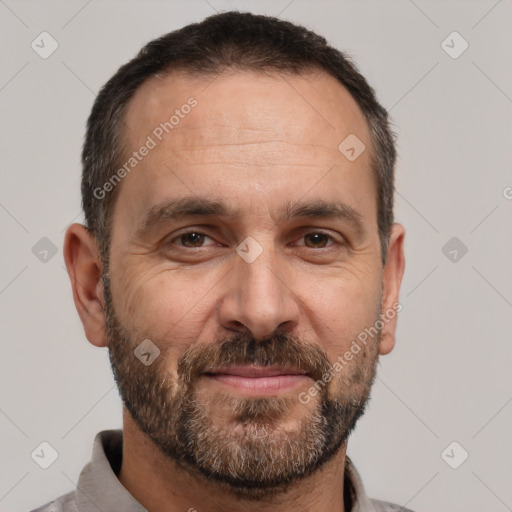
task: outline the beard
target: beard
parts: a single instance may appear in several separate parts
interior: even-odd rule
[[[138,427],[162,453],[195,478],[202,478],[215,483],[244,500],[263,500],[285,491],[302,479],[318,471],[340,451],[359,418],[363,415],[375,376],[380,334],[326,384],[316,386],[318,393],[306,404],[299,402],[297,394],[283,396],[251,397],[236,396],[204,385],[205,375],[211,369],[234,365],[284,366],[305,371],[311,379],[309,386],[321,381],[333,366],[320,346],[280,332],[259,340],[243,332],[208,344],[195,344],[188,348],[178,361],[176,371],[169,371],[168,349],[170,344],[168,340],[150,339],[162,352],[151,364],[146,367],[134,354],[134,350],[144,338],[135,336],[122,326],[114,313],[107,271],[103,276],[107,335],[111,367],[124,405]],[[289,424],[290,415],[298,412],[300,419]]]

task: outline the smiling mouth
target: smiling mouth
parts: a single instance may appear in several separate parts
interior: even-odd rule
[[[231,366],[223,368],[214,369],[204,373],[204,376],[211,380],[216,382],[229,389],[252,395],[263,395],[274,394],[292,389],[305,382],[309,377],[307,372],[293,368],[275,366],[271,367],[263,366],[248,365],[244,366]]]

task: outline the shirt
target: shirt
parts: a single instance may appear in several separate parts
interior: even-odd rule
[[[120,482],[117,477],[121,467],[123,435],[122,430],[105,430],[97,434],[94,440],[93,447],[92,460],[87,463],[80,474],[76,489],[32,511],[33,512],[99,512],[148,512],[128,491]],[[344,497],[347,504],[345,512],[413,512],[408,509],[386,502],[370,499],[366,496],[361,479],[350,459],[346,456],[344,483]]]

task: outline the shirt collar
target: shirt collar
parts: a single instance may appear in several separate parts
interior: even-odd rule
[[[79,512],[117,512],[121,510],[125,512],[148,512],[127,490],[120,482],[117,477],[122,462],[122,430],[106,430],[97,434],[94,440],[93,447],[92,459],[83,469],[79,478],[76,491],[76,500]]]
[[[367,496],[360,476],[350,458],[346,455],[344,475],[344,496],[347,498],[344,500],[350,502],[351,506],[348,512],[374,512],[374,508],[371,502]]]
[[[83,469],[79,478],[76,491],[76,500],[79,512],[116,512],[120,510],[124,512],[148,512],[127,490],[120,482],[117,477],[122,461],[122,447],[123,437],[122,430],[106,430],[97,434],[94,440],[92,459]],[[361,479],[351,460],[347,455],[345,464],[344,493],[347,497],[346,501],[351,502],[351,510],[346,512],[374,512],[374,507],[366,495]]]

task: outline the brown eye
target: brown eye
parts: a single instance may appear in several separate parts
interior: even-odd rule
[[[307,234],[304,238],[306,246],[310,248],[322,248],[326,247],[328,242],[331,237],[325,234],[321,233],[312,233],[311,234]]]
[[[184,247],[201,247],[204,242],[205,235],[198,233],[194,232],[190,232],[180,235],[179,239],[181,243]]]

